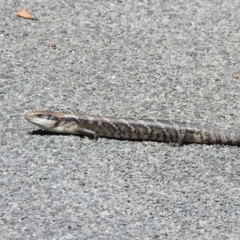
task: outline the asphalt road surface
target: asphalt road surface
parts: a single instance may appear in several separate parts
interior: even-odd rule
[[[0,1],[0,117],[0,239],[144,239],[240,239],[240,147],[231,146],[190,144],[177,148],[165,143],[110,140],[102,138],[97,141],[80,137],[31,132],[39,129],[23,119],[24,112],[37,109],[69,112],[74,111],[111,116],[168,119],[193,122],[205,122],[213,126],[240,129],[240,4],[239,0],[205,1],[68,1],[60,0],[18,1]],[[26,8],[37,20],[20,18],[15,13]]]

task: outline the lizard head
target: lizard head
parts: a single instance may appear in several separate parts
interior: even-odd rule
[[[50,131],[55,131],[56,128],[61,120],[61,115],[60,117],[59,113],[50,111],[32,111],[34,112],[29,112],[24,115],[25,119],[30,122],[45,130]]]
[[[40,111],[36,110],[38,111],[29,112],[24,115],[25,119],[35,125],[45,130],[52,132],[65,133],[76,134],[78,133],[78,129],[77,118],[74,114],[66,114],[57,112],[49,111]]]

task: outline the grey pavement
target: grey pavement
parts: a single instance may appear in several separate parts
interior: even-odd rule
[[[206,1],[144,1],[48,1],[10,0],[0,2],[0,114],[0,239],[200,239],[240,239],[240,147],[230,146],[190,144],[179,148],[173,147],[166,143],[123,141],[102,138],[97,141],[76,136],[29,134],[38,128],[25,121],[23,116],[26,111],[38,109],[68,112],[74,111],[111,116],[168,119],[193,122],[204,122],[217,127],[240,128],[240,0]],[[16,16],[16,12],[26,8],[37,20],[24,19]]]

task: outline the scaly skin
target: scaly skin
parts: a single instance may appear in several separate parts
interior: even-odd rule
[[[161,142],[175,142],[179,145],[186,143],[220,144],[236,145],[240,145],[240,131],[234,130],[213,128],[209,126],[201,124],[191,124],[183,122],[156,120],[144,119],[146,120],[140,120],[129,118],[124,118],[104,117],[93,115],[71,113],[67,114],[49,111],[34,111],[25,114],[25,119],[45,130],[52,132],[64,133],[91,137],[95,139],[99,137],[104,137],[117,139],[134,140],[156,141]]]

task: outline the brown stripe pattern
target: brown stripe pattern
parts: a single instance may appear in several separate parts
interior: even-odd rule
[[[235,145],[240,145],[240,131],[225,129],[212,128],[212,127],[195,123],[196,124],[191,124],[184,122],[171,121],[161,120],[154,120],[150,119],[140,120],[129,118],[125,118],[103,117],[91,115],[77,114],[77,122],[80,128],[88,129],[96,132],[99,137],[106,137],[119,139],[146,140],[164,142],[177,142],[179,138],[182,134],[185,134],[184,141],[186,143],[222,144]]]
[[[222,144],[235,145],[240,146],[240,131],[227,129],[214,128],[207,125],[195,123],[192,124],[184,122],[146,119],[141,120],[130,118],[103,117],[94,115],[82,114],[67,114],[58,112],[46,111],[36,111],[25,114],[25,118],[30,122],[48,131],[80,135],[83,135],[96,138],[99,137],[105,137],[117,139],[134,140],[144,140],[164,142],[177,142],[180,146],[184,143]]]

